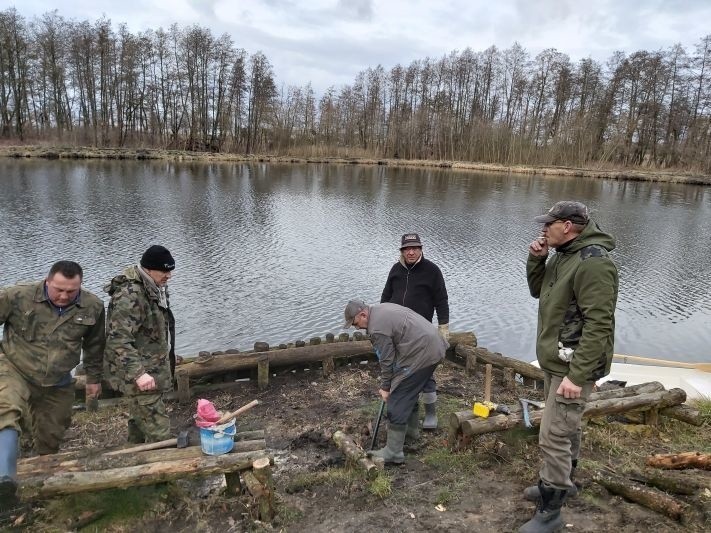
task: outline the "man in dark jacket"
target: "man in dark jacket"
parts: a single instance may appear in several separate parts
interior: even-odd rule
[[[361,300],[350,300],[345,309],[345,329],[352,326],[367,330],[380,363],[381,373],[379,392],[382,399],[387,402],[389,426],[386,446],[370,455],[382,458],[385,462],[399,464],[404,462],[403,446],[406,436],[418,430],[417,403],[419,395],[444,357],[448,344],[439,334],[435,326],[413,311],[400,305],[387,303],[368,306]]]
[[[170,422],[163,400],[164,393],[172,390],[172,369],[171,356],[174,352],[174,323],[167,290],[167,284],[175,267],[175,263],[169,251],[164,246],[154,245],[145,250],[139,265],[127,267],[106,286],[105,291],[111,296],[107,319],[107,333],[106,352],[107,380],[130,399],[128,429],[128,440],[133,443],[154,442],[170,438]]]
[[[528,246],[527,277],[531,295],[539,300],[538,325],[536,351],[539,364],[544,373],[545,407],[539,434],[539,444],[543,458],[538,485],[525,489],[525,498],[538,500],[536,515],[519,530],[524,533],[538,533],[556,531],[564,525],[559,511],[567,496],[576,489],[571,479],[580,451],[582,413],[595,381],[609,373],[613,354],[614,330],[614,315],[618,291],[618,272],[608,253],[616,247],[614,238],[601,230],[589,216],[587,207],[579,202],[563,201],[557,203],[544,215],[534,218],[543,225],[542,234]],[[555,248],[556,254],[546,262],[550,248]]]
[[[448,296],[443,276],[440,269],[434,263],[423,256],[421,239],[417,233],[409,233],[402,236],[399,261],[392,266],[381,296],[381,303],[390,302],[412,309],[431,323],[436,309],[440,333],[447,342],[449,338],[449,311]],[[424,429],[436,429],[438,422],[436,412],[436,383],[433,377],[423,391],[422,398],[425,408]]]

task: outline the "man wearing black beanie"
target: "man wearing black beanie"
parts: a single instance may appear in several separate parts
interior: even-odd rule
[[[103,289],[111,296],[107,317],[107,340],[105,356],[108,381],[130,399],[130,418],[128,422],[128,441],[134,443],[153,442],[170,439],[170,422],[163,400],[164,393],[171,390],[175,363],[175,325],[173,315],[169,307],[167,284],[175,267],[175,261],[166,247],[152,244],[143,254],[139,265],[127,267]]]

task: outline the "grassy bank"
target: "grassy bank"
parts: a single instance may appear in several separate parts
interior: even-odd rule
[[[149,160],[159,160],[189,162],[252,162],[310,164],[343,164],[376,165],[399,167],[431,167],[467,171],[496,172],[541,175],[552,175],[636,181],[643,181],[711,185],[711,176],[682,170],[654,169],[645,169],[638,167],[621,168],[603,167],[596,168],[554,167],[541,167],[518,165],[506,165],[458,161],[429,160],[380,159],[356,157],[299,157],[280,155],[251,155],[220,153],[192,152],[175,150],[144,149],[41,146],[0,146],[0,157],[18,158],[68,159]]]

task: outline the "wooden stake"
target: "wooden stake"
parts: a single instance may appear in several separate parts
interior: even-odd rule
[[[263,390],[267,388],[269,383],[269,376],[270,372],[269,365],[269,357],[266,355],[262,355],[257,363],[257,373],[258,389]]]
[[[491,402],[491,395],[492,373],[492,364],[486,364],[485,371],[484,394],[484,402]]]
[[[331,356],[324,358],[322,365],[323,377],[327,377],[335,371],[335,362],[333,357]]]

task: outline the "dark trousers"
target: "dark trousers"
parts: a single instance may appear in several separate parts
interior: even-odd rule
[[[406,424],[410,415],[417,406],[418,399],[420,392],[426,392],[424,389],[429,383],[438,364],[436,364],[416,371],[404,379],[391,393],[387,403],[387,408],[388,420],[393,424]]]

